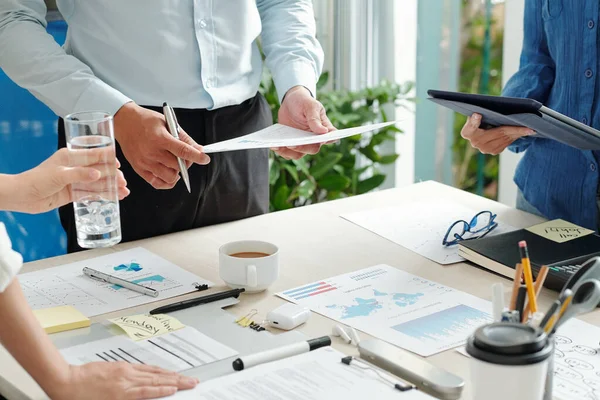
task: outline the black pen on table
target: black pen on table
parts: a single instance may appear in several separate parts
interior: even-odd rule
[[[150,311],[149,314],[153,315],[172,312],[196,306],[213,302],[232,297],[236,298],[246,290],[244,288],[240,288],[212,294],[183,301],[164,306],[159,307]]]
[[[163,104],[163,113],[165,117],[167,128],[170,133],[175,139],[179,140],[179,127],[174,110],[165,101]],[[178,157],[177,158],[181,176],[184,182],[189,193],[191,193],[191,189],[187,167],[185,161]]]

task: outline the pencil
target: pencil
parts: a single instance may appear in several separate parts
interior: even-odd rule
[[[524,272],[525,282],[527,289],[529,300],[529,310],[534,314],[537,310],[537,301],[533,281],[532,271],[526,241],[520,241],[519,246],[523,267]]]
[[[521,263],[517,263],[516,266],[515,271],[515,275],[513,283],[511,298],[509,306],[509,310],[515,310],[517,298],[518,290],[521,284],[523,272],[523,267]]]
[[[549,267],[545,265],[542,266],[537,275],[534,285],[535,294],[537,299],[538,299],[544,283],[549,271]],[[526,323],[529,318],[530,312],[528,306],[529,302],[526,302],[525,309],[522,320],[523,323]]]

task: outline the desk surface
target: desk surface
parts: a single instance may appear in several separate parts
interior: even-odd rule
[[[225,243],[236,240],[254,239],[272,242],[280,246],[280,278],[268,291],[258,294],[243,294],[239,304],[226,310],[242,316],[254,308],[260,311],[256,319],[260,319],[270,310],[285,302],[273,294],[282,290],[369,266],[383,263],[491,301],[491,284],[501,281],[508,290],[511,281],[465,263],[442,266],[347,221],[338,216],[343,213],[382,207],[396,206],[431,199],[446,199],[464,204],[476,210],[488,209],[498,214],[499,220],[516,227],[526,227],[541,222],[540,218],[505,206],[499,203],[433,182],[424,182],[403,188],[387,190],[369,194],[261,216],[235,222],[202,228],[119,245],[113,248],[92,250],[25,264],[22,273],[60,265],[131,248],[141,246],[184,268],[216,283],[213,291],[224,290],[224,285],[218,276],[218,247]],[[11,398],[46,399],[42,391],[4,349],[0,347],[0,392]],[[467,383],[463,398],[470,399],[468,368],[468,359],[452,349],[426,359],[432,363],[462,376]],[[299,329],[308,336],[314,337],[329,334],[335,322],[317,314],[313,314],[309,322]],[[93,322],[144,311],[148,308],[142,306],[92,318]],[[334,347],[348,354],[356,354],[355,349],[336,340]],[[553,299],[552,293],[544,289],[540,300],[543,307],[547,307]],[[581,318],[600,326],[600,312],[596,311]],[[171,303],[171,299],[151,305],[156,306]],[[181,298],[196,296],[187,294]]]

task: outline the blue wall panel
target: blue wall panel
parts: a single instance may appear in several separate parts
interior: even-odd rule
[[[34,167],[50,156],[57,148],[57,116],[27,91],[17,86],[0,69],[0,173],[18,173]],[[21,253],[26,261],[50,257],[66,253],[66,237],[59,221],[57,211],[43,214],[31,215],[16,213],[0,212],[0,221],[5,223],[13,244],[13,248]],[[48,23],[48,31],[61,46],[65,41],[67,26],[64,21],[53,21]]]

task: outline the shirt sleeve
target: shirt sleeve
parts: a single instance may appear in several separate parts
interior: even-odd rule
[[[23,262],[22,256],[18,253],[12,250],[12,245],[4,224],[0,222],[0,293],[4,291],[9,285],[22,266]]]
[[[262,20],[262,44],[266,59],[266,63],[273,76],[280,102],[290,88],[300,85],[306,87],[315,97],[316,93],[316,84],[322,72],[324,55],[322,48],[316,38],[316,27],[313,8],[311,0],[257,0],[257,6]]]
[[[46,6],[43,0],[0,0],[0,67],[18,85],[28,90],[57,114],[62,117],[73,112],[93,110],[102,110],[114,115],[122,105],[130,101],[130,99],[95,76],[90,68],[76,58],[66,53],[46,31]]]
[[[549,52],[542,16],[542,0],[526,0],[524,12],[524,36],[519,69],[508,81],[503,91],[503,96],[535,99],[542,103],[546,103],[555,78],[555,64]],[[517,153],[525,151],[536,138],[532,137],[525,137],[517,140],[509,146],[510,150]]]

